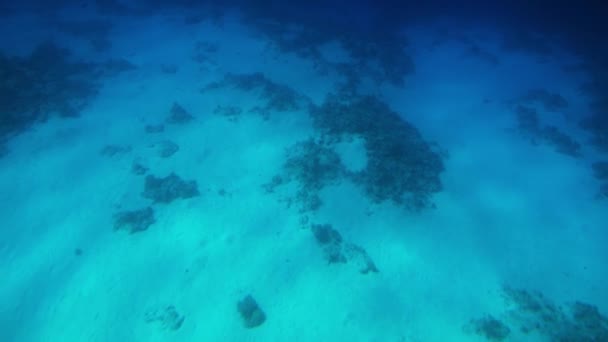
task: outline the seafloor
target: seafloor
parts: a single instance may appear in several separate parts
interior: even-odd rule
[[[411,23],[399,31],[347,32],[309,23],[261,16],[258,12],[176,8],[154,11],[110,6],[29,11],[5,9],[0,21],[1,123],[0,196],[0,341],[608,341],[608,267],[608,201],[608,125],[594,121],[594,110],[601,106],[601,81],[594,60],[545,35],[435,18]]]

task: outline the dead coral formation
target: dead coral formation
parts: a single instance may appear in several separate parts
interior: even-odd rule
[[[69,50],[60,47],[51,42],[38,45],[28,57],[9,57],[0,53],[0,117],[0,137],[19,132],[37,122],[44,121],[52,116],[75,117],[97,92],[99,85],[98,65],[74,61]]]
[[[140,163],[138,162],[134,162],[132,165],[131,170],[133,174],[138,175],[143,175],[147,173],[149,169]]]
[[[169,203],[179,198],[186,199],[199,196],[199,193],[196,181],[187,181],[183,180],[174,173],[172,173],[165,177],[158,177],[151,175],[146,176],[145,181],[145,187],[142,196],[151,200],[155,203]]]
[[[595,178],[599,179],[600,180],[608,180],[608,161],[599,161],[601,162],[596,162],[592,164],[592,168],[594,173]]]
[[[312,232],[317,242],[323,250],[324,256],[328,263],[346,263],[346,258],[343,253],[342,248],[342,236],[337,230],[333,229],[331,225],[327,224],[316,224],[311,226]]]
[[[119,145],[111,144],[104,146],[100,151],[101,156],[112,157],[119,155],[126,154],[132,151],[132,147],[128,145]]]
[[[145,315],[145,322],[150,323],[156,322],[160,323],[163,329],[174,331],[178,330],[182,325],[186,316],[179,314],[174,305],[170,305],[165,308],[147,311]]]
[[[154,211],[150,206],[145,208],[136,210],[128,211],[123,211],[119,212],[114,215],[114,230],[127,230],[131,234],[141,232],[147,230],[149,226],[155,223]]]
[[[520,330],[525,333],[537,332],[552,341],[601,341],[608,340],[608,319],[600,313],[595,306],[580,302],[576,302],[569,306],[569,311],[557,306],[540,293],[506,287],[504,291],[505,297],[516,305],[518,309],[513,318],[516,323],[520,326]]]
[[[319,22],[310,17],[304,16],[293,16],[293,8],[280,14],[274,13],[267,17],[269,13],[259,13],[254,7],[246,10],[246,21],[269,39],[281,52],[294,53],[303,58],[311,60],[319,72],[326,73],[331,70],[338,73],[353,83],[365,76],[378,83],[387,83],[397,86],[403,86],[406,76],[414,72],[414,64],[411,57],[406,53],[407,41],[401,30],[394,30],[384,19],[382,25],[366,26],[365,30],[353,30],[354,26],[345,27],[338,21],[327,21]],[[349,58],[344,61],[335,62],[328,59],[322,53],[323,46],[335,42],[344,49]]]
[[[541,134],[541,125],[538,117],[538,113],[534,109],[524,106],[518,105],[515,110],[517,118],[517,128],[519,132],[523,134],[528,136],[532,141],[536,143],[535,138]]]
[[[7,56],[0,52],[0,105],[0,143],[14,135],[26,130],[34,124],[45,121],[52,117],[77,117],[97,93],[103,76],[108,75],[111,68],[112,74],[124,71],[123,69],[112,69],[115,65],[111,61],[107,63],[96,63],[77,61],[72,55],[70,51],[51,42],[47,42],[37,46],[28,57],[13,57]]]
[[[364,139],[368,163],[363,170],[352,175],[353,179],[364,188],[367,195],[375,202],[392,201],[412,209],[420,209],[430,206],[430,196],[442,189],[440,175],[444,168],[442,157],[422,137],[419,131],[393,111],[383,102],[372,96],[330,95],[322,106],[313,108],[311,113],[315,127],[325,134],[339,138],[345,135],[355,135]]]
[[[324,187],[338,181],[344,173],[344,168],[337,153],[322,142],[311,139],[302,142],[298,142],[286,150],[287,158],[283,165],[283,174],[275,176],[271,182],[265,185],[267,192],[273,192],[276,187],[284,184],[292,180],[297,182],[299,187],[296,197],[301,206],[300,210],[304,212],[317,210],[322,204],[319,193]]]
[[[344,241],[340,233],[329,224],[312,224],[311,229],[317,243],[323,250],[324,257],[329,264],[338,263],[344,263],[351,262],[357,265],[360,273],[365,274],[379,272],[371,258],[363,248],[357,245]]]
[[[242,109],[238,107],[234,106],[216,106],[216,107],[213,112],[214,114],[219,115],[226,117],[229,121],[234,122],[238,121],[239,118],[242,113]]]
[[[503,341],[509,336],[511,332],[510,328],[500,321],[489,315],[479,319],[474,319],[469,323],[470,327],[475,333],[484,337],[490,341]]]
[[[555,150],[559,153],[567,155],[576,158],[581,156],[581,148],[580,144],[554,126],[548,125],[543,128],[542,133],[542,138],[554,146]]]
[[[265,103],[260,107],[258,107],[256,111],[262,110],[268,112],[286,112],[299,110],[304,106],[308,104],[308,99],[291,88],[285,85],[274,82],[265,77],[264,74],[258,72],[250,74],[226,74],[222,81],[210,83],[202,89],[202,92],[210,91],[216,89],[226,87],[234,87],[242,91],[248,92],[257,91],[260,98]]]
[[[557,93],[553,93],[548,91],[544,89],[532,89],[525,93],[521,98],[521,100],[527,103],[538,103],[542,105],[546,111],[550,111],[553,112],[563,110],[568,107],[568,102],[564,97]]]
[[[164,132],[164,125],[162,124],[158,124],[156,125],[146,125],[145,128],[145,132],[148,133],[152,134],[155,133],[160,133]]]

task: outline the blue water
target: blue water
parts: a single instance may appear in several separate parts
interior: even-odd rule
[[[603,7],[600,2],[583,4],[536,1],[529,4],[346,2],[64,0],[0,3],[0,231],[0,341],[608,341],[608,233],[608,55]]]

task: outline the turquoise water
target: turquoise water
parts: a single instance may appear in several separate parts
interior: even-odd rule
[[[0,230],[0,341],[608,341],[607,243],[608,191],[607,54],[599,6],[493,6],[438,4],[421,6],[369,3],[286,4],[277,2],[101,1],[30,2],[0,5],[0,211],[4,220]]]

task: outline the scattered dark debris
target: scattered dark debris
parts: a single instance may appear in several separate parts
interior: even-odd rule
[[[608,70],[605,64],[594,56],[585,62],[589,62],[585,69],[586,72],[592,79],[580,88],[591,101],[590,105],[591,115],[583,119],[580,123],[581,127],[588,131],[592,134],[591,144],[601,153],[608,153],[608,74]]]
[[[323,250],[324,256],[328,263],[346,263],[346,258],[343,253],[342,238],[341,234],[329,224],[313,224],[311,229],[316,240]]]
[[[163,329],[174,331],[178,330],[182,325],[184,321],[185,316],[179,314],[174,306],[170,305],[162,309],[150,310],[145,313],[145,319],[146,323],[159,322]]]
[[[579,143],[575,141],[569,136],[562,132],[556,127],[551,125],[543,127],[542,133],[542,137],[548,142],[553,145],[557,152],[576,158],[580,157],[581,153],[580,149],[581,147]]]
[[[94,20],[89,19],[85,20],[56,20],[51,24],[61,32],[89,41],[96,51],[99,52],[107,51],[112,45],[108,37],[112,26],[110,22],[106,21]]]
[[[334,150],[324,145],[323,142],[308,139],[308,140],[296,143],[287,150],[287,158],[284,164],[284,168],[288,177],[296,179],[303,187],[309,191],[314,190],[321,190],[324,186],[337,180],[343,174],[344,169],[339,156]]]
[[[604,183],[600,185],[599,194],[600,197],[603,197],[601,196],[608,198],[608,183]]]
[[[158,124],[156,125],[146,125],[145,128],[145,132],[148,133],[152,134],[157,133],[163,133],[165,128],[163,124]]]
[[[529,107],[518,105],[515,110],[517,117],[517,128],[519,132],[527,136],[531,139],[536,143],[534,139],[538,137],[541,133],[541,127],[537,111]]]
[[[501,341],[512,335],[514,340],[528,340],[527,336],[532,335],[536,338],[549,341],[576,342],[608,341],[608,318],[602,315],[595,306],[577,301],[564,307],[555,304],[540,293],[504,286],[503,294],[510,307],[502,316],[505,320],[501,321],[489,315],[480,319],[475,319],[465,326],[465,330],[470,330],[492,341]]]
[[[319,72],[325,74],[329,71],[334,71],[351,80],[367,77],[380,84],[387,83],[397,86],[402,86],[405,81],[405,77],[414,71],[414,64],[411,58],[406,52],[407,40],[400,30],[392,30],[386,25],[375,25],[374,29],[357,30],[353,31],[350,25],[347,29],[337,22],[325,22],[321,25],[317,22],[307,20],[302,16],[274,17],[261,19],[267,14],[255,12],[252,16],[251,9],[244,20],[268,38],[279,51],[290,53],[294,53],[300,57],[311,60]],[[338,42],[350,57],[347,61],[333,62],[326,59],[321,51],[323,46],[331,42]],[[299,23],[293,26],[293,22]]]
[[[226,117],[229,121],[234,122],[238,121],[239,118],[242,113],[242,109],[238,107],[234,106],[216,106],[216,107],[213,112],[214,114],[219,115]]]
[[[317,243],[323,250],[324,257],[329,264],[353,262],[358,266],[360,273],[365,274],[379,272],[371,258],[363,248],[354,244],[343,241],[342,235],[329,224],[312,224],[311,229]]]
[[[251,113],[259,115],[264,121],[268,121],[270,118],[271,112],[269,108],[264,107],[255,106],[247,111],[250,113]]]
[[[131,170],[133,174],[138,175],[143,175],[147,173],[149,169],[150,168],[148,168],[137,162],[134,162],[132,165]]]
[[[260,307],[256,301],[251,295],[246,295],[242,300],[238,301],[237,305],[237,309],[241,316],[243,320],[245,327],[249,329],[258,327],[264,323],[266,319],[266,315]]]
[[[160,142],[153,145],[153,146],[156,150],[159,157],[164,158],[168,158],[175,154],[175,153],[179,151],[179,146],[175,143],[169,140],[165,140]]]
[[[194,119],[193,115],[186,111],[181,105],[176,102],[174,102],[170,111],[170,116],[166,120],[167,123],[174,124],[184,124],[188,123]]]
[[[379,271],[375,264],[371,258],[363,248],[357,245],[349,243],[344,244],[344,253],[347,259],[348,260],[356,263],[360,273],[364,274],[373,273],[378,273]]]
[[[541,34],[523,30],[518,32],[510,31],[504,36],[503,44],[503,48],[509,51],[520,52],[536,55],[542,58],[545,58],[553,54],[553,49],[547,37]]]
[[[478,59],[487,63],[493,66],[499,65],[500,63],[498,56],[484,49],[474,42],[470,41],[465,48],[465,55],[471,57]]]
[[[531,89],[521,97],[521,101],[528,103],[537,103],[541,104],[546,111],[552,112],[565,110],[568,106],[568,102],[564,97],[557,93],[553,93],[548,91],[544,89]]]
[[[129,71],[136,70],[138,67],[127,60],[122,58],[118,59],[111,59],[102,64],[104,74],[107,76],[114,76],[121,73]]]
[[[154,211],[150,206],[145,208],[131,211],[123,211],[119,212],[114,215],[114,230],[127,230],[131,234],[141,232],[147,230],[149,226],[155,223]]]
[[[15,57],[7,56],[0,52],[0,93],[3,97],[0,101],[0,139],[4,139],[27,129],[33,124],[45,121],[51,117],[77,117],[90,101],[97,93],[100,86],[101,77],[99,64],[74,61],[69,50],[61,47],[52,42],[47,42],[37,46],[28,57]]]
[[[178,66],[173,64],[161,64],[161,72],[165,74],[176,74],[178,71]]]
[[[608,161],[599,161],[601,162],[596,162],[592,164],[592,168],[594,173],[595,178],[599,180],[608,180]]]
[[[556,152],[576,158],[581,157],[581,145],[572,138],[561,131],[556,127],[552,125],[542,126],[538,118],[538,114],[536,110],[529,107],[518,105],[515,110],[517,117],[517,128],[518,132],[530,140],[533,144],[537,144],[540,142],[545,142],[553,146]]]
[[[214,64],[212,56],[218,52],[219,48],[219,44],[210,42],[197,42],[195,46],[193,58],[194,61],[199,64]]]
[[[117,155],[121,155],[129,153],[132,151],[132,147],[128,145],[117,145],[111,144],[105,146],[100,150],[100,154],[103,156],[109,157],[113,157]]]
[[[273,193],[276,187],[277,187],[284,184],[285,182],[282,176],[278,175],[274,175],[271,181],[262,185],[262,186],[267,193]]]
[[[471,326],[466,328],[472,328],[472,331],[478,335],[485,337],[488,341],[503,341],[510,335],[511,331],[509,327],[499,320],[495,318],[490,315],[479,319],[470,320],[472,321],[468,324]]]
[[[146,176],[145,181],[145,187],[142,196],[151,200],[155,203],[169,203],[179,198],[184,199],[192,198],[200,195],[196,181],[184,181],[174,173],[171,174],[163,178],[156,177],[153,175]]]
[[[580,302],[576,302],[565,309],[556,305],[539,293],[505,287],[504,292],[506,299],[516,305],[517,309],[512,315],[513,320],[523,333],[530,333],[534,331],[546,337],[551,341],[608,341],[608,319],[600,313],[596,306]]]
[[[223,80],[217,82],[213,82],[204,87],[201,91],[205,92],[227,87],[234,87],[242,91],[247,92],[258,91],[260,99],[264,101],[265,104],[251,110],[260,113],[266,119],[270,112],[287,112],[296,111],[309,104],[309,100],[305,97],[286,85],[275,83],[267,78],[260,72],[249,74],[226,74]]]

